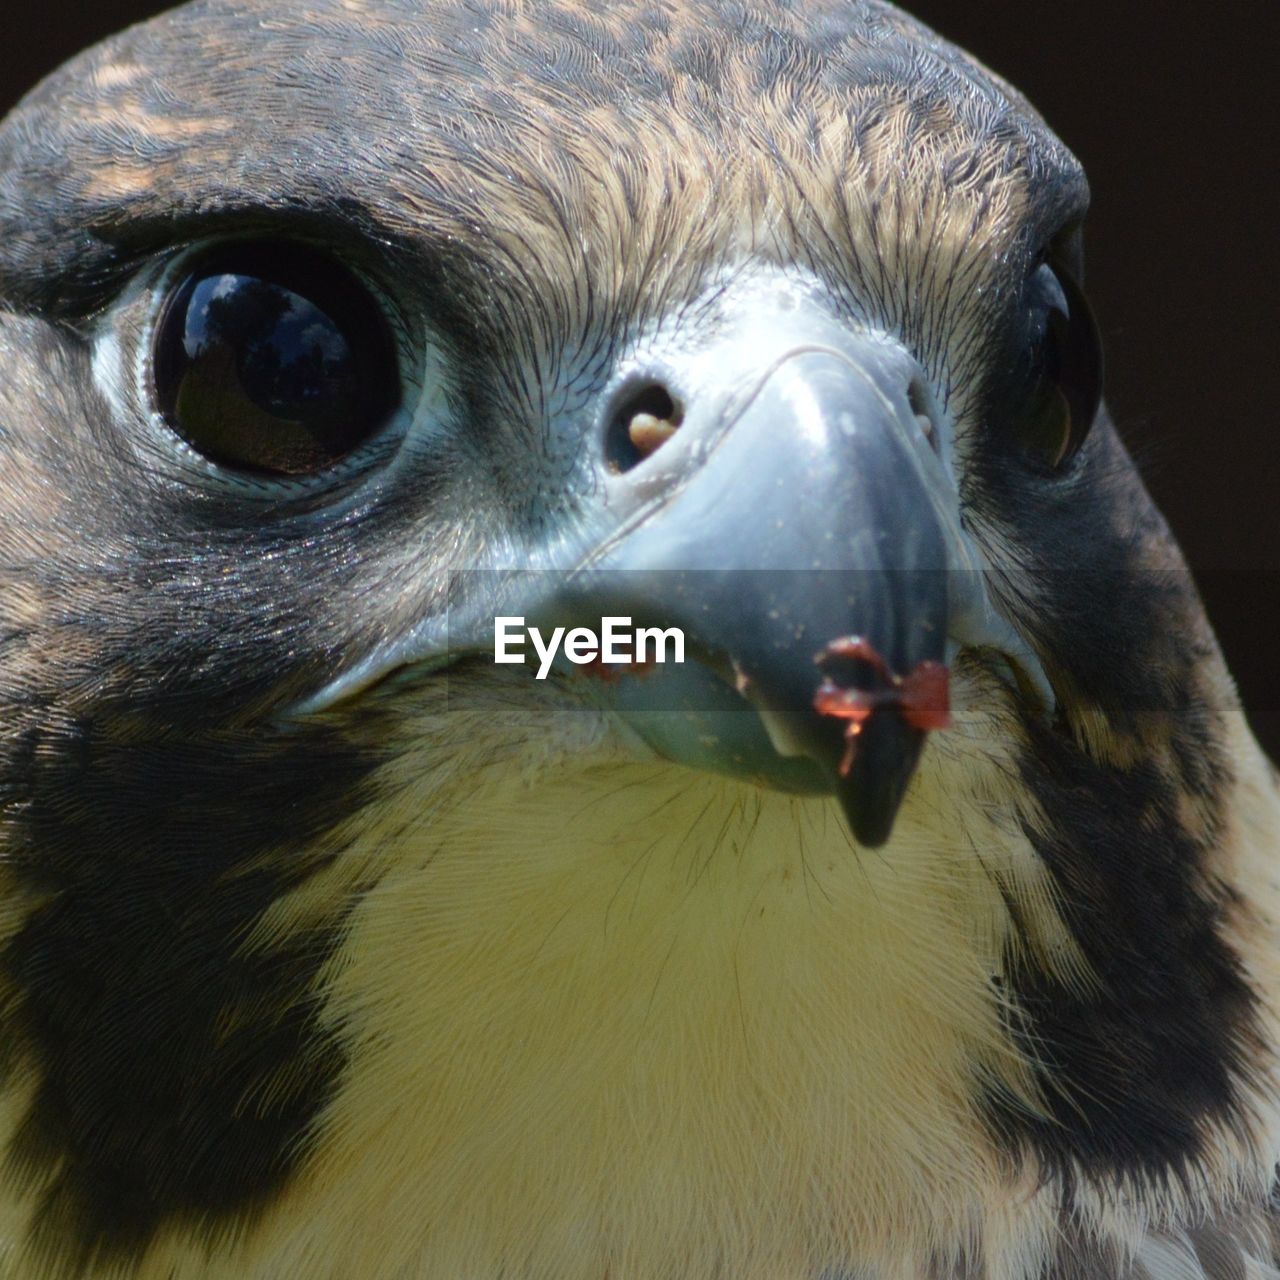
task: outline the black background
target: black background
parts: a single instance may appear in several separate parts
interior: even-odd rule
[[[1115,417],[1189,557],[1255,726],[1274,759],[1280,755],[1280,495],[1280,266],[1274,61],[1277,39],[1263,30],[1270,4],[1170,6],[1120,0],[918,0],[907,7],[1021,87],[1086,165],[1095,195],[1088,235],[1089,289],[1108,350],[1108,399]],[[30,85],[80,47],[166,6],[141,0],[4,0],[4,56],[0,71],[0,112]]]

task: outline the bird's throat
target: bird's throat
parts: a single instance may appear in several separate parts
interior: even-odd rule
[[[334,1274],[504,1274],[518,1261],[526,1274],[587,1278],[709,1274],[814,1276],[918,1232],[921,1239],[961,1239],[975,1200],[998,1185],[995,1159],[978,1117],[975,1081],[981,1073],[1024,1088],[1022,1065],[1003,1034],[988,979],[1003,943],[1004,907],[986,868],[909,821],[884,853],[855,850],[832,798],[787,796],[669,766],[597,766],[527,781],[495,764],[461,805],[437,796],[429,826],[406,815],[413,791],[389,784],[387,807],[369,815],[351,859],[382,868],[351,914],[346,945],[327,978],[325,1019],[340,1028],[350,1057],[344,1082],[323,1120],[317,1152],[280,1218],[332,1223]]]

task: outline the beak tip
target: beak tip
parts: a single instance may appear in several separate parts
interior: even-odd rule
[[[835,792],[853,834],[859,844],[869,848],[880,848],[890,840],[903,799],[920,758],[927,732],[914,726],[895,710],[887,710],[868,721],[859,735],[857,748],[850,768],[835,776]]]
[[[813,659],[825,672],[813,699],[813,708],[821,717],[844,723],[843,738],[844,751],[832,781],[853,835],[861,845],[877,849],[888,842],[903,798],[917,764],[928,732],[950,726],[948,667],[934,660],[921,660],[904,675],[898,675],[875,648],[862,637],[850,636],[831,642]],[[829,672],[832,662],[855,663],[838,683]]]

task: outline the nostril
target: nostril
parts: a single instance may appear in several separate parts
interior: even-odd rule
[[[627,392],[610,420],[605,442],[606,461],[610,469],[619,473],[629,470],[650,456],[673,436],[683,420],[683,406],[660,383],[646,383]]]
[[[914,378],[908,388],[908,400],[921,432],[935,452],[941,452],[936,422],[933,398],[921,379]]]

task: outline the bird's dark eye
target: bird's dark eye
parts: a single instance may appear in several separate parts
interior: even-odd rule
[[[161,312],[154,343],[154,381],[158,407],[171,429],[201,454],[214,461],[247,471],[289,476],[313,473],[335,464],[383,426],[399,403],[400,387],[394,341],[378,304],[358,278],[325,254],[290,244],[258,242],[227,246],[202,259],[170,295]]]
[[[1093,317],[1084,295],[1069,274],[1044,261],[1034,272],[1028,284],[1027,319],[1016,402],[1012,407],[1014,432],[1019,442],[1032,456],[1054,468],[1070,459],[1084,441],[1100,405],[1103,367],[1101,343]]]

